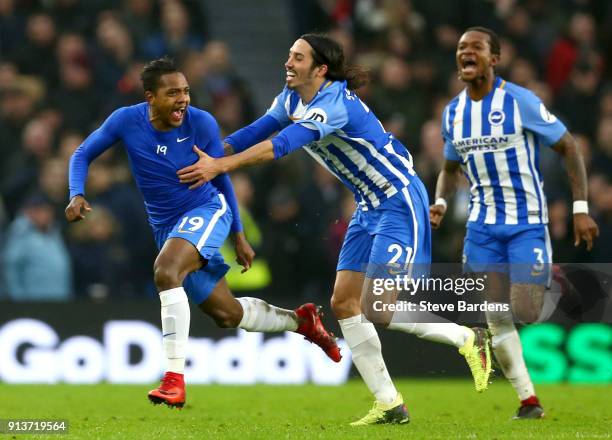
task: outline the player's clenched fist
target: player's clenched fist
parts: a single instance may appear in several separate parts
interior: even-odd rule
[[[446,211],[446,206],[438,204],[430,205],[429,212],[430,222],[432,229],[437,229],[440,225]]]
[[[77,195],[72,198],[69,203],[65,210],[65,214],[68,222],[75,222],[84,219],[86,212],[91,211],[91,207],[84,197],[80,195]]]

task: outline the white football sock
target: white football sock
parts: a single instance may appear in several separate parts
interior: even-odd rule
[[[505,376],[510,381],[521,401],[536,394],[524,361],[520,338],[513,321],[512,312],[491,311],[486,313],[487,322],[492,335],[492,345],[495,356]]]
[[[183,374],[186,354],[186,347],[189,333],[190,317],[190,310],[187,296],[183,287],[172,288],[159,293],[161,304],[161,313],[163,340],[163,345],[167,360],[167,371]]]
[[[256,298],[246,297],[237,298],[243,309],[243,316],[238,326],[245,330],[253,332],[270,332],[295,331],[298,327],[297,315],[294,311],[277,307],[269,304],[263,300]]]
[[[357,315],[339,321],[344,337],[352,353],[352,360],[364,381],[379,402],[388,404],[394,401],[398,393],[390,377],[382,356],[380,340],[373,324],[367,321],[363,315]]]
[[[471,333],[471,329],[451,322],[447,323],[415,323],[391,322],[387,328],[392,330],[396,330],[416,335],[418,337],[430,341],[452,345],[458,348],[463,347]]]

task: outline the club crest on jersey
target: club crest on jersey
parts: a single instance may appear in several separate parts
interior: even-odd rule
[[[493,126],[499,126],[503,124],[505,120],[505,113],[500,109],[493,109],[489,112],[488,117],[488,122]]]
[[[540,114],[543,120],[548,123],[551,124],[557,121],[557,120],[556,116],[549,112],[546,108],[543,103],[540,103]]]
[[[323,109],[319,108],[313,108],[308,110],[308,111],[303,119],[307,120],[311,120],[323,123],[327,122],[327,115],[326,113]]]

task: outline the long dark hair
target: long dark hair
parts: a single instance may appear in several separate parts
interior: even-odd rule
[[[298,38],[305,40],[312,48],[312,54],[314,62],[314,66],[327,65],[328,69],[326,76],[327,79],[341,81],[347,80],[348,89],[355,90],[369,82],[369,74],[368,70],[360,66],[347,66],[342,48],[336,41],[323,34],[313,33],[307,33]]]

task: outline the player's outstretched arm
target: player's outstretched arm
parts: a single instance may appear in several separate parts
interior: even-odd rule
[[[446,200],[447,200],[453,195],[456,190],[460,167],[459,162],[446,159],[443,165],[441,172],[439,173],[436,185],[435,200],[434,204],[430,206],[430,223],[432,228],[436,229],[439,227],[446,212],[447,206]]]
[[[81,195],[75,195],[70,201],[68,205],[65,210],[66,219],[70,222],[74,222],[79,221],[85,218],[87,212],[92,210],[89,204],[85,198]]]
[[[588,213],[588,197],[587,174],[582,155],[577,144],[569,132],[566,132],[557,143],[553,145],[554,150],[563,156],[564,158],[572,192],[574,202],[573,213],[574,237],[574,245],[578,247],[583,240],[586,242],[587,250],[591,250],[593,245],[593,241],[599,234],[598,226]]]
[[[211,180],[221,173],[231,172],[233,170],[262,163],[275,159],[272,141],[266,140],[240,153],[220,158],[214,159],[201,150],[194,146],[194,151],[198,154],[199,158],[197,162],[187,167],[180,169],[177,174],[181,183],[192,183],[190,189],[196,188]]]

